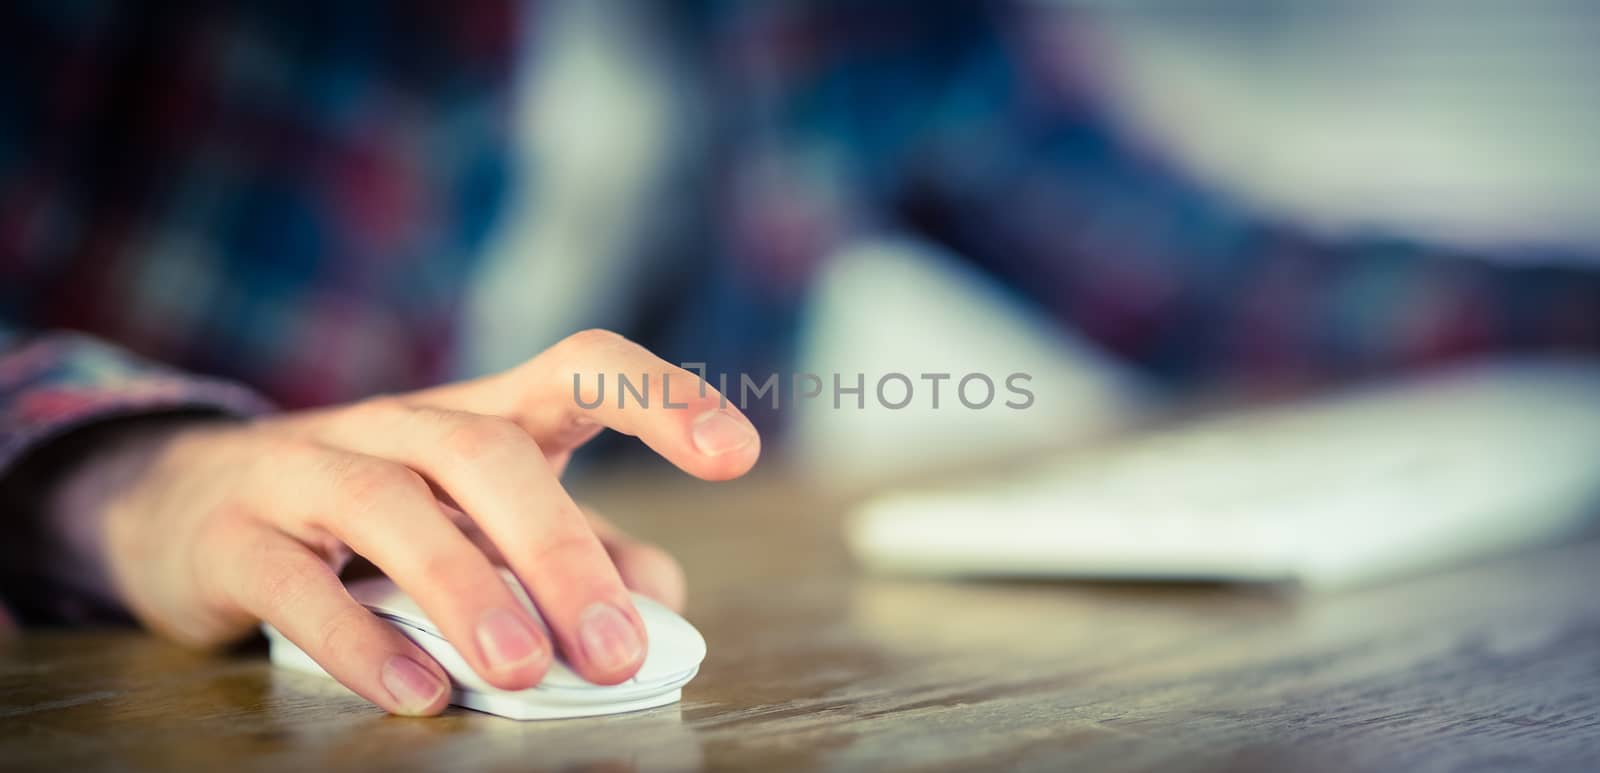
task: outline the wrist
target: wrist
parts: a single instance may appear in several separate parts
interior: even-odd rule
[[[28,575],[43,583],[49,591],[84,606],[116,610],[126,608],[109,571],[108,519],[118,499],[157,465],[168,445],[189,430],[223,421],[219,416],[185,413],[135,417],[113,420],[75,431],[37,451],[13,476],[23,488],[25,538],[20,542],[28,554],[19,557]]]

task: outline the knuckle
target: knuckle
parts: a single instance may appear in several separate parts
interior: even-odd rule
[[[443,446],[448,452],[465,461],[474,462],[490,457],[514,451],[528,442],[527,436],[517,424],[503,417],[460,414],[452,422],[443,437]]]
[[[588,349],[613,347],[627,343],[627,339],[619,334],[609,330],[600,328],[591,328],[576,332],[561,341],[558,346],[570,349]]]
[[[204,504],[204,516],[198,524],[207,538],[216,538],[227,544],[231,545],[235,543],[234,537],[240,533],[243,525],[248,522],[262,520],[266,513],[265,508],[252,497],[238,491],[231,491]]]
[[[320,647],[318,651],[322,653],[351,652],[360,650],[359,642],[369,623],[370,615],[361,606],[344,607],[319,624],[316,640]]]
[[[207,553],[224,555],[248,552],[253,546],[250,538],[255,532],[247,525],[254,517],[254,509],[238,499],[230,497],[211,505],[202,518],[195,523],[191,532],[195,544]]]
[[[573,412],[561,412],[548,422],[553,428],[550,434],[559,446],[575,446],[593,437],[605,428],[602,424],[587,413]]]
[[[262,453],[255,455],[253,469],[256,475],[266,477],[268,482],[275,481],[286,467],[304,472],[307,464],[318,464],[328,452],[327,448],[308,438],[290,435],[270,435],[263,439]]]
[[[609,357],[619,350],[631,344],[628,339],[615,332],[599,328],[591,328],[572,334],[558,342],[547,351],[547,356],[542,356],[535,360],[555,365],[557,370],[567,370],[584,363],[592,364],[603,358]]]
[[[465,577],[471,576],[471,565],[456,554],[435,550],[428,550],[416,557],[414,569],[409,573],[420,583],[426,587],[448,590],[459,586]]]
[[[426,482],[415,472],[401,465],[375,458],[352,455],[338,455],[327,461],[328,471],[333,479],[338,503],[345,517],[361,517],[376,512],[383,504],[404,496],[419,496],[429,491]]]
[[[562,533],[545,538],[532,548],[530,558],[534,563],[563,566],[582,562],[590,558],[605,555],[594,537],[587,533]]]
[[[283,555],[264,554],[258,557],[259,562],[254,581],[250,586],[248,605],[254,608],[265,618],[275,618],[281,613],[292,613],[303,605],[299,602],[314,584],[315,579],[302,562]]]
[[[571,334],[520,367],[519,373],[554,394],[571,389],[586,404],[594,402],[595,370],[613,369],[628,350],[636,345],[620,334],[602,328],[591,328]]]

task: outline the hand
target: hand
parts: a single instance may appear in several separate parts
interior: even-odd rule
[[[557,646],[578,673],[599,684],[623,682],[639,669],[648,642],[626,585],[678,607],[683,599],[682,574],[665,552],[634,542],[577,506],[557,479],[572,451],[606,427],[635,436],[684,471],[707,480],[733,479],[749,470],[759,455],[759,438],[750,422],[696,377],[613,333],[589,331],[569,337],[520,367],[485,379],[243,424],[188,424],[131,447],[142,461],[113,486],[84,484],[81,490],[104,492],[72,507],[97,513],[94,544],[110,587],[144,623],[180,641],[205,647],[235,639],[266,619],[350,689],[396,714],[436,714],[447,702],[446,675],[422,651],[351,599],[336,574],[354,552],[373,562],[418,602],[476,671],[496,687],[519,690],[539,683]],[[649,375],[649,407],[618,407],[614,388],[599,407],[585,411],[574,397],[574,374],[582,377],[584,404],[590,404],[601,372],[612,387],[618,374]],[[535,600],[556,641],[546,640],[493,568],[497,560],[512,568]],[[664,407],[662,391],[669,376],[672,407]]]

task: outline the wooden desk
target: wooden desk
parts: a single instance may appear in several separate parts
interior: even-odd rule
[[[590,502],[678,553],[688,567],[693,591],[689,615],[710,641],[710,657],[680,706],[612,718],[520,723],[455,709],[436,719],[389,718],[328,681],[270,669],[261,646],[221,657],[192,654],[134,632],[31,633],[0,649],[0,768],[173,767],[229,769],[697,768],[986,769],[1000,766],[1041,770],[1431,770],[1582,769],[1600,759],[1600,541],[1580,542],[1382,587],[1327,597],[1302,597],[1260,588],[925,582],[863,577],[853,569],[836,534],[840,506],[773,479],[720,487],[652,475],[643,482],[594,481],[583,487]]]

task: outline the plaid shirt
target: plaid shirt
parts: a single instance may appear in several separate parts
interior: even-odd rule
[[[240,413],[323,404],[447,379],[462,296],[507,181],[508,99],[518,7],[503,3],[352,2],[317,3],[240,0],[192,4],[21,1],[0,9],[0,473],[43,441],[107,416],[196,406]],[[1171,383],[1307,384],[1499,350],[1600,350],[1600,279],[1592,272],[1533,265],[1539,255],[1473,256],[1386,237],[1330,242],[1291,226],[1258,220],[1114,132],[1074,52],[1075,18],[1067,9],[960,3],[705,3],[670,5],[706,80],[715,153],[683,188],[698,213],[673,251],[686,257],[685,283],[640,300],[639,329],[627,331],[672,359],[706,361],[715,372],[783,368],[807,285],[824,256],[856,237],[906,232],[950,247],[1062,321]]]

